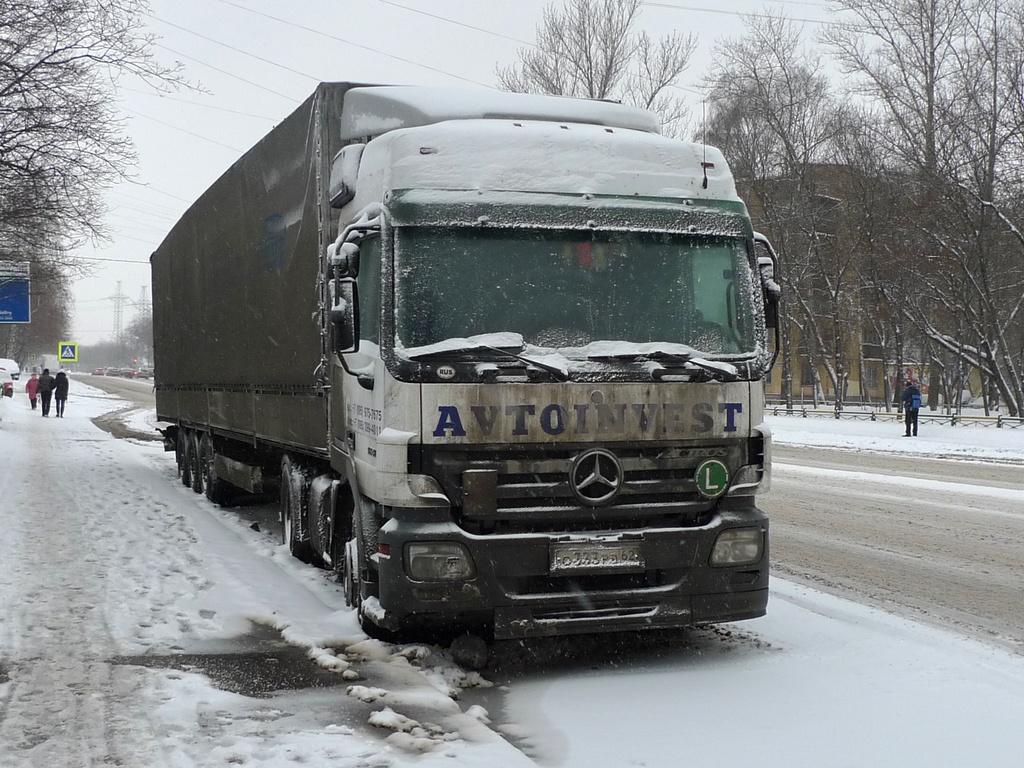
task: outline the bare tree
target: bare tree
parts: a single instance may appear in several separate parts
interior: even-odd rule
[[[916,284],[917,300],[904,303],[904,315],[928,336],[937,349],[956,354],[995,385],[1013,416],[1024,411],[1021,359],[1024,282],[1024,239],[1021,235],[1021,209],[1024,111],[1020,89],[1024,58],[1024,12],[1018,0],[835,0],[847,21],[833,28],[827,38],[860,93],[875,106],[875,141],[879,151],[891,159],[892,173],[908,177],[908,208],[915,216],[904,223],[906,279]]]
[[[640,14],[642,0],[570,0],[565,9],[548,6],[538,27],[536,46],[519,50],[520,64],[497,70],[500,87],[508,91],[615,100],[656,111],[662,118],[664,132],[668,135],[679,135],[688,112],[683,102],[669,93],[687,67],[698,43],[693,35],[669,34],[654,41],[644,32],[631,32]]]
[[[140,311],[125,329],[124,337],[125,343],[130,351],[131,357],[141,358],[152,361],[153,335],[153,323],[152,314],[147,311]]]
[[[103,191],[126,174],[136,157],[116,108],[117,89],[121,78],[128,77],[165,91],[183,84],[178,67],[164,67],[151,56],[151,37],[143,32],[142,19],[148,11],[147,0],[6,0],[0,7],[0,259],[33,262],[33,290],[42,290],[40,264],[48,264],[56,254],[62,255],[57,270],[71,275],[83,268],[68,257],[69,249],[84,238],[100,238],[105,236]]]
[[[745,37],[718,42],[709,79],[707,139],[724,150],[741,186],[745,188],[757,226],[771,235],[782,260],[782,276],[788,285],[782,337],[787,349],[793,349],[794,333],[800,338],[797,346],[810,358],[815,402],[821,394],[818,365],[826,371],[836,395],[836,405],[841,408],[851,370],[850,345],[851,316],[856,310],[851,260],[855,253],[838,237],[844,200],[834,191],[844,183],[833,168],[837,144],[846,129],[846,112],[835,100],[816,56],[803,45],[799,28],[779,15],[749,19]],[[791,398],[793,373],[789,354],[783,355],[783,391]]]

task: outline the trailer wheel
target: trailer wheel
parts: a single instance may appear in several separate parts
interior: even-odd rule
[[[212,436],[208,433],[202,437],[199,446],[199,463],[202,469],[203,483],[207,499],[214,503],[222,506],[227,504],[231,497],[231,485],[215,474],[215,451]]]
[[[291,555],[308,564],[313,558],[313,551],[310,542],[302,539],[302,517],[308,508],[309,488],[297,466],[290,456],[286,455],[282,457],[281,470],[280,497],[280,519],[282,527],[282,541],[288,548]]]
[[[192,487],[190,448],[191,444],[190,434],[190,430],[186,429],[179,429],[177,437],[177,443],[181,458],[179,468],[179,476],[183,486]]]
[[[183,458],[184,448],[182,436],[182,431],[180,428],[175,431],[175,450],[176,472],[178,478],[181,479],[183,471],[184,457]]]
[[[190,430],[189,439],[189,470],[191,478],[191,487],[194,492],[198,494],[204,494],[204,479],[200,457],[200,434],[196,431]]]

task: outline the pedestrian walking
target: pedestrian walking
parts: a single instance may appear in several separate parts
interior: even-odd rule
[[[37,390],[41,403],[42,417],[48,417],[50,409],[54,386],[55,386],[55,379],[50,373],[48,368],[44,368],[38,380]]]
[[[38,375],[34,371],[26,383],[25,388],[29,398],[32,410],[37,409],[37,394],[39,381],[38,380]]]
[[[918,425],[919,411],[921,403],[921,393],[919,388],[914,384],[912,380],[908,379],[905,384],[902,400],[904,410],[905,432],[905,436],[918,436]]]
[[[56,415],[59,419],[63,417],[69,389],[69,379],[64,371],[59,371],[56,375],[54,383],[54,396]]]

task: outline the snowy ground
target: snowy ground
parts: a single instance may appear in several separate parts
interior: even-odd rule
[[[183,768],[187,766],[497,766],[785,766],[1018,766],[1024,745],[1024,658],[774,578],[767,618],[655,639],[592,638],[503,645],[483,677],[457,668],[441,651],[423,646],[390,647],[364,637],[326,574],[293,561],[267,534],[252,530],[233,512],[214,507],[176,482],[172,459],[157,443],[115,439],[90,421],[125,404],[74,379],[66,419],[40,418],[21,394],[0,406],[0,767],[110,765]],[[922,425],[921,438],[903,440],[895,423],[771,418],[776,442],[1015,461],[1024,456],[1024,431]],[[254,697],[219,689],[199,671],[111,663],[129,657],[211,653],[261,645],[261,631],[304,649],[339,685]],[[146,413],[130,417],[133,428],[146,430]],[[503,696],[487,689],[491,679],[504,683]]]
[[[842,420],[829,417],[769,416],[767,420],[779,444],[815,446],[861,451],[892,453],[898,456],[909,455],[992,461],[1017,464],[1024,463],[1024,426],[1014,428],[993,426],[933,424],[925,421],[920,421],[918,437],[904,438],[904,424],[900,421],[870,421],[866,412],[859,418],[851,418],[856,411],[848,410]],[[928,413],[927,408],[920,413]]]

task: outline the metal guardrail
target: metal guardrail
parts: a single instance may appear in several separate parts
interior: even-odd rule
[[[903,414],[895,411],[869,410],[842,410],[830,409],[788,408],[784,405],[766,406],[766,411],[775,416],[796,416],[806,418],[827,418],[872,421],[894,421],[899,422],[903,420]],[[977,426],[1015,429],[1024,426],[1024,418],[1020,417],[929,413],[919,413],[919,423],[948,424],[952,426]]]

